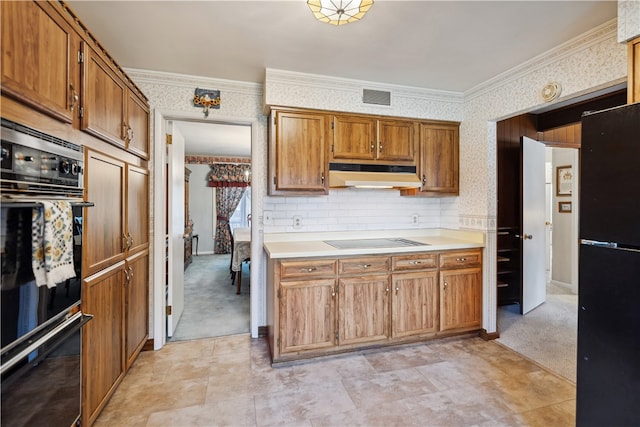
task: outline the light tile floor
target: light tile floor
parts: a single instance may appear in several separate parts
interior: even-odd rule
[[[570,382],[544,369],[497,343],[474,337],[454,338],[314,359],[285,366],[271,367],[266,339],[252,340],[247,334],[169,343],[159,351],[142,353],[94,425],[99,426],[271,426],[276,425],[305,426],[575,426],[575,386]]]

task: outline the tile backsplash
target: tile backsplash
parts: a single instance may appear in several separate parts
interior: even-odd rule
[[[329,196],[291,197],[265,197],[264,202],[264,209],[271,218],[264,225],[264,233],[287,232],[308,232],[399,229],[416,228],[435,228],[439,227],[458,228],[457,197],[436,198],[410,197],[401,196],[398,190],[362,189],[348,188],[346,189],[331,189]],[[300,224],[294,226],[294,221]]]

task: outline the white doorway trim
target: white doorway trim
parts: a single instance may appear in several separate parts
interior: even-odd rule
[[[202,112],[189,112],[159,109],[155,109],[154,113],[153,164],[153,235],[153,257],[152,261],[153,269],[152,283],[153,293],[152,308],[154,350],[158,350],[166,344],[166,313],[165,280],[166,271],[164,259],[165,249],[166,195],[164,190],[166,179],[166,171],[164,166],[167,158],[165,137],[166,129],[165,125],[167,120],[184,121],[213,122],[217,123],[251,125],[251,152],[252,166],[260,163],[255,159],[257,151],[254,146],[259,140],[259,117],[251,117],[216,116],[215,119],[203,120]],[[259,276],[252,273],[250,291],[250,329],[252,338],[258,338],[259,295],[258,288]],[[258,242],[258,227],[252,227],[252,242]],[[261,216],[258,212],[254,212],[255,204],[252,204],[252,217],[257,218]],[[262,171],[256,171],[252,174],[255,178],[262,176]]]

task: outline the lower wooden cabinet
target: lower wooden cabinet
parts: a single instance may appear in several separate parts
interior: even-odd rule
[[[92,315],[93,319],[87,323],[82,335],[83,343],[82,359],[83,373],[82,385],[83,399],[83,423],[91,426],[142,349],[148,337],[148,307],[149,259],[148,250],[144,250],[83,280],[83,312]]]
[[[480,250],[467,250],[363,257],[325,258],[294,260],[268,260],[268,285],[272,299],[268,304],[269,338],[273,363],[373,346],[387,345],[432,338],[481,329],[482,275]]]

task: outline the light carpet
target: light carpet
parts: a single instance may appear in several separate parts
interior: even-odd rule
[[[524,316],[519,314],[519,305],[510,305],[498,307],[498,329],[500,336],[497,341],[539,364],[575,383],[576,379],[577,331],[577,295],[564,294],[547,294],[547,301]]]
[[[204,255],[194,256],[192,264],[185,270],[184,281],[185,286],[184,297],[185,302],[184,310],[174,333],[168,341],[181,341],[246,333],[250,332],[250,271],[247,263],[243,263],[241,295],[236,295],[236,285],[232,286],[229,269],[230,254],[218,254],[216,255]]]

